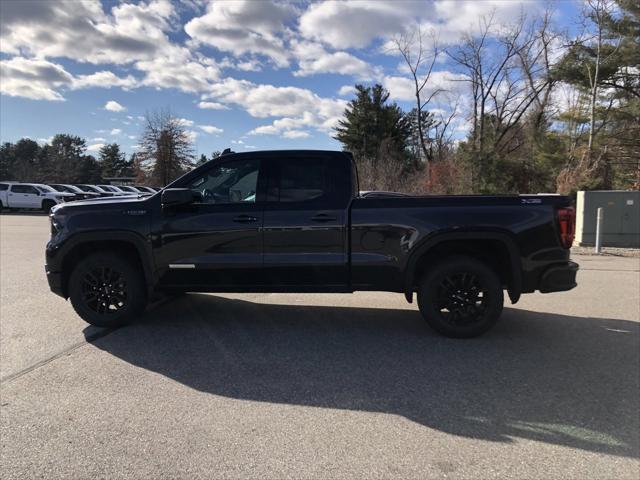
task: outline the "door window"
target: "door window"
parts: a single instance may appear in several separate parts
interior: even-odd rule
[[[211,204],[256,203],[256,198],[259,172],[260,168],[260,160],[238,160],[217,165],[192,181],[187,187],[193,191],[197,199],[195,203]]]
[[[13,185],[10,190],[14,193],[34,194],[38,194],[38,192],[35,187],[28,185]]]
[[[312,161],[301,159],[293,159],[280,162],[279,175],[279,192],[278,201],[283,202],[303,202],[310,201],[321,198],[325,192],[325,162],[321,161]]]

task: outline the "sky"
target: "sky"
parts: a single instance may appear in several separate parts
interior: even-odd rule
[[[57,133],[70,133],[86,138],[89,152],[96,153],[103,144],[116,142],[128,153],[135,152],[147,112],[168,109],[184,123],[199,155],[230,148],[236,151],[264,149],[340,149],[332,132],[353,94],[355,84],[381,84],[389,90],[391,99],[407,110],[413,106],[412,82],[392,42],[395,37],[418,27],[428,36],[436,34],[440,48],[453,48],[466,32],[477,30],[480,19],[492,15],[495,23],[506,27],[522,15],[539,16],[550,4],[554,10],[553,20],[558,28],[572,30],[581,5],[575,0],[554,1],[521,0],[317,1],[287,2],[260,0],[246,1],[154,0],[135,2],[109,1],[1,0],[0,5],[0,141],[15,141],[25,136],[44,143]],[[455,98],[465,104],[464,76],[445,54],[440,54],[428,88],[442,89],[429,109],[446,116]],[[462,114],[454,127],[457,136],[464,136],[468,126]]]

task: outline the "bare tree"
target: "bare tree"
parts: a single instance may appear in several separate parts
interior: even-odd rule
[[[592,156],[594,138],[603,125],[596,129],[596,109],[598,102],[598,98],[600,83],[600,68],[607,59],[615,54],[616,49],[612,50],[608,55],[603,55],[603,47],[605,39],[605,21],[612,17],[615,6],[614,2],[610,0],[587,0],[583,17],[591,19],[595,31],[591,34],[586,35],[578,42],[583,45],[593,42],[591,48],[595,50],[595,56],[593,65],[589,62],[584,63],[589,83],[590,102],[589,113],[589,130],[587,150],[587,155]],[[608,112],[614,102],[610,102],[605,112]]]
[[[139,145],[139,159],[149,172],[149,176],[154,184],[164,186],[177,178],[193,167],[194,153],[191,136],[187,131],[183,122],[179,119],[174,117],[169,110],[163,110],[146,114],[146,126]]]
[[[398,35],[393,41],[396,49],[403,58],[411,74],[414,85],[414,90],[416,101],[416,124],[422,157],[426,161],[427,173],[429,164],[433,159],[433,152],[429,146],[430,140],[428,136],[427,127],[422,120],[424,117],[423,112],[427,111],[429,104],[444,89],[436,88],[431,90],[427,89],[437,59],[440,52],[437,39],[433,31],[429,36],[430,41],[428,45],[422,30],[419,26],[410,32]],[[435,123],[431,122],[430,126],[435,127]]]

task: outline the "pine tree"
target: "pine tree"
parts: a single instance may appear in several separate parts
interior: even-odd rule
[[[102,176],[104,178],[126,176],[126,171],[129,166],[124,153],[120,151],[120,146],[116,143],[110,143],[112,144],[107,144],[102,147],[99,152],[99,160]]]
[[[410,134],[410,118],[394,103],[387,103],[390,93],[378,84],[371,87],[356,84],[356,98],[350,101],[336,129],[335,138],[342,143],[344,150],[352,152],[359,168],[362,185],[366,188],[384,188],[384,185],[392,185],[405,173],[414,167],[408,146]]]

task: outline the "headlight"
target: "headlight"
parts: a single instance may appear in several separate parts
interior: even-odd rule
[[[51,230],[51,234],[52,238],[54,236],[61,231],[63,227],[61,222],[59,218],[56,218],[54,214],[51,214],[50,216]]]

